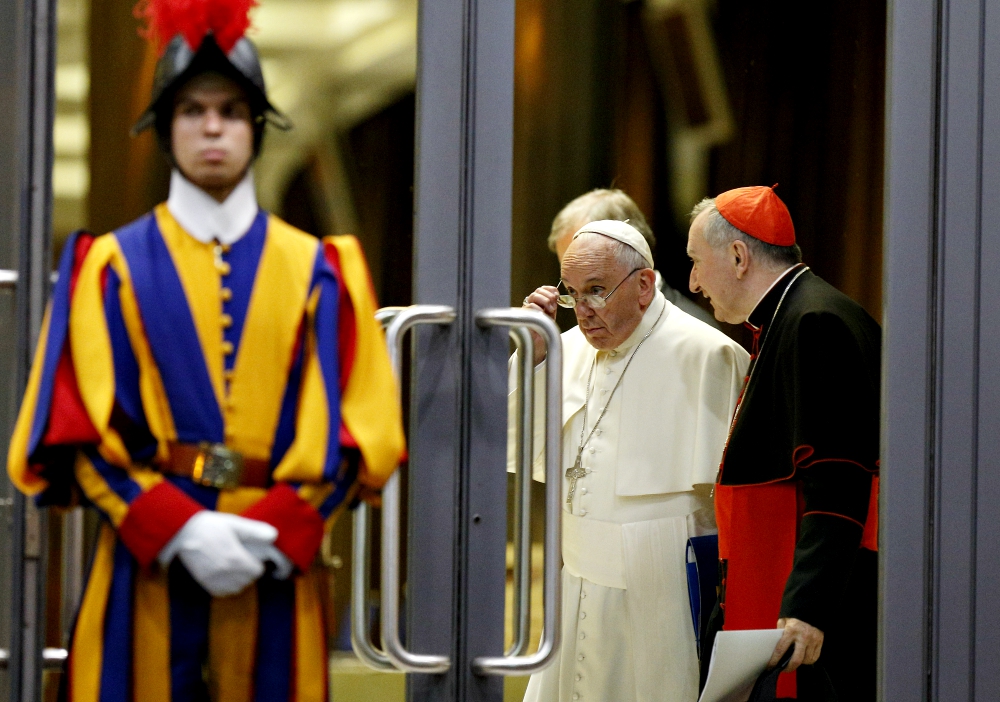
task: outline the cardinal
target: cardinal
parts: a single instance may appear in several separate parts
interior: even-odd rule
[[[687,249],[692,262],[690,289],[709,298],[719,321],[745,324],[752,335],[752,359],[734,415],[714,491],[719,534],[720,584],[717,603],[702,640],[702,678],[707,674],[717,631],[777,628],[783,631],[770,664],[787,663],[768,699],[797,699],[812,702],[861,702],[875,699],[881,331],[877,322],[858,304],[813,273],[803,262],[790,212],[771,187],[749,186],[704,199],[693,211]]]

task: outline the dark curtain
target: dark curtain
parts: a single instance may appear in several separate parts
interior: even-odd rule
[[[338,140],[350,189],[349,196],[357,217],[357,230],[349,232],[358,237],[366,257],[379,304],[383,306],[409,305],[411,300],[412,262],[415,96],[411,92],[342,134],[332,136]],[[315,158],[310,158],[293,174],[282,197],[278,214],[292,225],[319,236],[335,231],[332,213],[324,200],[322,178]]]
[[[606,186],[611,182],[610,157],[612,146],[613,97],[616,91],[612,77],[620,52],[618,38],[623,31],[623,5],[617,0],[520,0],[516,1],[514,123],[511,304],[519,306],[523,297],[542,284],[555,284],[559,277],[557,258],[545,245],[553,218],[567,202],[593,188]],[[574,321],[571,313],[563,312],[558,319],[564,328]]]
[[[833,3],[805,3],[788,1],[761,3],[720,0],[715,18],[715,30],[736,125],[734,139],[714,150],[711,167],[711,194],[746,185],[780,184],[777,192],[790,209],[806,262],[823,278],[862,304],[877,319],[881,319],[882,210],[886,3],[867,0],[844,0]]]
[[[413,216],[415,97],[410,94],[351,130],[345,141],[346,161],[360,230],[358,235],[367,256],[381,306],[406,305],[411,303]]]
[[[819,274],[881,318],[882,165],[886,2],[851,0],[836,3],[752,2],[721,0],[711,14],[726,85],[735,120],[733,138],[712,152],[707,196],[742,185],[780,183],[778,193],[789,206],[806,260]],[[565,0],[517,0],[512,304],[538,285],[557,281],[559,269],[544,244],[552,218],[567,201],[591,188],[617,186],[629,193],[646,213],[658,237],[657,265],[671,285],[686,292],[689,266],[684,253],[686,231],[670,200],[669,131],[665,107],[670,99],[657,76],[642,19],[643,3],[604,0],[582,3]]]

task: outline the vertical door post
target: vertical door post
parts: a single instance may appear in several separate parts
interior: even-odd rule
[[[54,114],[54,94],[56,7],[55,0],[21,0],[17,28],[17,114],[16,118],[19,190],[16,206],[19,216],[19,256],[16,300],[18,346],[17,393],[18,399],[26,384],[29,364],[40,331],[51,271],[51,213],[52,129]],[[41,514],[30,499],[17,492],[14,496],[12,539],[14,551],[11,573],[14,583],[12,596],[10,662],[11,699],[33,702],[41,696],[42,652],[44,641],[46,527]]]
[[[411,398],[410,513],[407,594],[409,605],[407,633],[411,650],[429,653],[449,652],[453,663],[447,674],[410,676],[410,700],[501,700],[503,680],[473,675],[470,663],[477,656],[502,654],[506,532],[506,361],[509,349],[506,330],[477,328],[475,310],[509,305],[512,159],[514,0],[433,0],[420,3],[418,47],[414,279],[414,303],[450,305],[458,314],[450,328],[420,331],[416,338]]]
[[[888,52],[884,395],[881,562],[880,687],[882,700],[984,701],[1000,697],[1000,522],[994,514],[1000,499],[1000,393],[1000,209],[996,194],[1000,188],[1000,17],[995,4],[973,0],[901,0],[890,4]]]

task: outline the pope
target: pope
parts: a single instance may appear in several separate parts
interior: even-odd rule
[[[772,188],[746,186],[703,201],[693,210],[687,250],[693,263],[689,288],[710,298],[718,320],[745,324],[753,336],[752,360],[716,482],[715,503],[718,523],[721,585],[718,602],[703,643],[702,668],[705,673],[717,631],[779,627],[784,632],[770,662],[773,666],[789,651],[788,672],[779,676],[778,698],[851,702],[875,699],[877,522],[879,451],[880,327],[859,305],[822,280],[802,263],[791,216]]]
[[[525,702],[570,702],[581,699],[644,702],[689,702],[697,698],[698,662],[685,567],[687,538],[714,530],[710,493],[749,355],[728,337],[672,304],[658,287],[649,245],[637,229],[623,221],[606,220],[587,223],[575,233],[562,258],[559,285],[538,287],[525,301],[525,306],[554,316],[558,306],[574,309],[578,325],[562,334],[563,548],[562,644],[556,664],[530,678]],[[535,477],[542,478],[543,410],[536,404]],[[548,372],[542,362],[535,373]]]
[[[327,524],[360,493],[378,491],[403,453],[401,413],[364,260],[355,239],[317,240],[258,208],[252,170],[267,125],[291,126],[268,100],[257,52],[246,36],[249,4],[208,0],[180,3],[156,0],[138,8],[148,20],[147,34],[161,49],[151,103],[134,130],[153,129],[173,169],[168,200],[141,218],[101,237],[81,232],[67,241],[8,456],[8,471],[15,486],[45,505],[86,504],[103,517],[96,552],[72,636],[66,689],[73,702],[200,700],[325,701],[327,662],[319,578],[312,566]]]

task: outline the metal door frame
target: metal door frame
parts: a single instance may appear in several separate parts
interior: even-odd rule
[[[17,251],[16,276],[8,272],[4,285],[15,290],[16,309],[17,367],[14,389],[18,400],[26,384],[31,355],[40,331],[51,266],[50,218],[51,212],[52,127],[54,114],[54,85],[56,10],[55,0],[24,0],[7,3],[3,15],[15,20],[0,28],[5,53],[14,48],[13,56],[7,56],[13,75],[5,76],[12,94],[4,106],[4,125],[13,125],[14,140],[5,143],[0,158],[0,167],[4,172],[2,200],[11,208],[2,215]],[[7,671],[10,699],[31,702],[40,697],[44,642],[45,558],[46,525],[33,501],[14,491],[12,508],[9,631]],[[1,428],[8,436],[12,426]]]
[[[470,664],[476,656],[503,654],[506,527],[506,415],[508,336],[505,329],[480,329],[475,322],[476,310],[509,306],[513,121],[514,0],[428,0],[419,6],[413,301],[419,304],[444,304],[457,310],[455,323],[438,331],[423,331],[417,336],[410,413],[417,425],[411,435],[410,504],[407,629],[413,651],[450,654],[452,664],[446,675],[409,675],[407,696],[414,702],[445,700],[501,701],[503,678],[474,676]]]
[[[981,701],[1000,699],[1000,522],[993,513],[1000,502],[1000,394],[1000,354],[997,349],[1000,320],[1000,54],[1000,5],[984,0],[898,0],[889,4],[887,55],[883,440],[881,514],[880,699],[893,702],[906,700]]]

